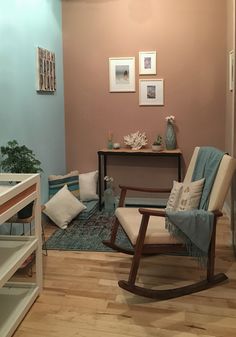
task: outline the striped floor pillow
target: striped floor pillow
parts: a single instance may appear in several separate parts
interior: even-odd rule
[[[78,198],[79,196],[79,173],[76,169],[76,171],[73,171],[68,174],[64,175],[51,175],[48,177],[49,191],[49,199],[57,193],[65,184],[67,185],[69,190],[74,196]]]

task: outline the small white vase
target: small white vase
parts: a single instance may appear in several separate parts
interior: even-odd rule
[[[120,147],[120,143],[114,143],[113,145],[113,149],[119,149]]]

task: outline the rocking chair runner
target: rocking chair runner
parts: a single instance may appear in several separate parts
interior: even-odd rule
[[[124,206],[125,198],[128,190],[136,191],[165,193],[171,191],[166,189],[139,188],[126,186],[120,186],[121,190],[119,205],[115,213],[115,219],[109,241],[102,241],[106,246],[123,253],[134,255],[133,258],[128,281],[120,280],[118,283],[120,287],[128,291],[141,296],[162,300],[182,296],[203,290],[211,287],[227,279],[226,275],[222,273],[214,274],[215,251],[216,229],[217,220],[222,215],[221,210],[236,167],[236,160],[228,155],[224,155],[221,161],[215,178],[212,187],[207,210],[214,214],[213,228],[207,255],[207,263],[206,278],[199,282],[182,287],[162,290],[154,289],[150,289],[138,286],[135,284],[141,257],[142,255],[155,254],[165,254],[174,253],[176,254],[186,252],[186,247],[181,240],[173,237],[165,227],[165,223],[166,211],[162,209],[130,208]],[[128,250],[116,245],[116,236],[119,225],[121,225],[133,247],[133,250]],[[196,146],[183,183],[186,184],[191,182],[195,165],[200,148]]]

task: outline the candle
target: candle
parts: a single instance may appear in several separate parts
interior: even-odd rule
[[[113,135],[111,131],[109,131],[108,134],[108,141],[112,141],[113,137]]]

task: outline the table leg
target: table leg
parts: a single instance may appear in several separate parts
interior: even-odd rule
[[[102,159],[102,155],[98,153],[98,187],[99,203],[99,210],[103,209],[102,208]]]
[[[99,203],[99,210],[102,210],[102,197],[104,188],[106,188],[106,182],[104,182],[104,178],[107,174],[107,158],[105,154],[98,154],[98,172],[99,170],[98,177],[98,185]]]
[[[104,158],[103,164],[104,164],[103,170],[104,174],[103,179],[104,181],[104,178],[107,174],[107,157],[105,154],[103,158]],[[107,185],[106,180],[104,183],[104,187],[106,190]]]
[[[181,156],[179,156],[177,157],[178,163],[178,181],[181,182]]]

